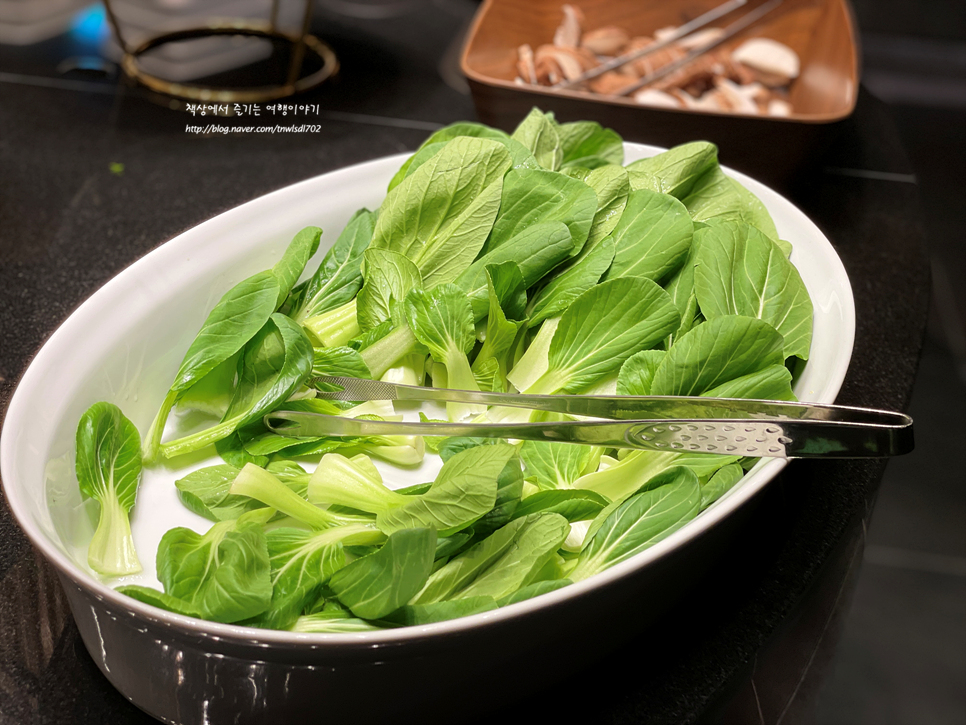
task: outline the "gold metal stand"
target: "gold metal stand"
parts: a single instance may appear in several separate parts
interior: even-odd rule
[[[121,29],[109,0],[103,0],[109,22],[123,53],[122,68],[128,76],[152,91],[184,100],[229,103],[252,103],[276,100],[300,93],[319,85],[336,73],[339,65],[336,55],[328,45],[309,33],[313,4],[312,0],[307,0],[300,34],[296,36],[279,30],[277,24],[279,0],[272,0],[271,15],[269,21],[237,20],[226,22],[213,22],[206,27],[188,29],[161,34],[150,38],[135,47],[130,46],[124,39]],[[246,89],[218,88],[170,81],[148,73],[139,66],[138,58],[148,51],[168,43],[215,36],[248,36],[288,42],[293,46],[285,83]],[[300,78],[306,50],[315,54],[323,64],[320,70]]]

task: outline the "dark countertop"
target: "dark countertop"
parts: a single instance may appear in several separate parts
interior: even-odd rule
[[[50,43],[17,53],[0,46],[0,310],[0,409],[5,409],[17,379],[43,341],[75,307],[121,269],[179,232],[238,204],[291,183],[347,165],[416,147],[435,126],[475,116],[470,98],[442,81],[437,66],[452,56],[452,43],[476,6],[471,2],[420,6],[403,18],[362,21],[323,15],[316,25],[341,55],[342,77],[310,95],[323,105],[320,133],[205,137],[184,133],[191,116],[158,106],[130,89],[99,81],[49,88],[45,62],[59,47]],[[568,670],[566,698],[539,691],[515,706],[493,701],[502,719],[670,723],[704,721],[805,722],[824,658],[834,645],[837,617],[845,609],[884,462],[798,462],[790,466],[759,498],[742,535],[722,555],[709,576],[657,624],[599,663],[574,663]],[[863,92],[855,114],[815,159],[812,169],[778,187],[823,229],[841,256],[853,284],[857,314],[855,350],[839,403],[902,409],[908,403],[926,322],[929,274],[914,183],[886,183],[884,179],[912,181],[902,146],[883,106]],[[53,571],[33,552],[4,505],[0,511],[0,723],[152,723],[113,689],[84,650]],[[113,162],[125,165],[121,174],[111,172]]]

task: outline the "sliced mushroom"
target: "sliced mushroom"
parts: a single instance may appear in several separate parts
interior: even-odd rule
[[[581,47],[585,48],[597,55],[612,56],[618,55],[629,41],[629,35],[620,28],[609,26],[592,30],[584,33],[581,39]]]
[[[581,32],[581,27],[584,17],[582,11],[573,5],[566,4],[561,7],[564,14],[564,18],[561,24],[557,29],[554,35],[553,44],[558,47],[564,47],[573,48],[578,46],[580,42]]]
[[[723,77],[717,77],[715,80],[715,86],[728,106],[730,110],[740,113],[755,114],[759,112],[758,106],[752,98],[744,93],[739,85],[728,79]]]
[[[565,48],[552,45],[542,45],[535,52],[535,62],[538,78],[542,75],[549,75],[550,70],[558,70],[558,75],[568,80],[572,80],[580,76],[585,71],[597,64],[596,59],[588,52],[582,53],[576,48]],[[541,73],[541,66],[545,66],[545,73]]]
[[[520,76],[526,83],[537,84],[537,76],[532,48],[528,44],[524,44],[518,47],[518,55],[517,70]]]
[[[617,93],[632,83],[634,79],[622,73],[615,71],[609,71],[594,79],[589,82],[590,90],[596,93],[607,95],[612,95]]]
[[[768,38],[754,38],[745,42],[734,51],[732,55],[734,60],[747,66],[757,72],[759,78],[765,85],[774,86],[788,85],[790,81],[798,77],[800,70],[800,61],[797,54],[788,46]]]
[[[738,85],[739,91],[746,97],[753,101],[760,113],[766,113],[768,105],[773,97],[773,93],[766,87],[760,83],[754,82]]]
[[[694,49],[719,39],[724,35],[725,29],[714,27],[708,27],[697,31],[677,41],[680,46],[688,50]]]
[[[713,89],[697,98],[693,97],[683,91],[679,91],[674,95],[682,100],[687,108],[701,110],[718,112],[731,110],[724,96],[717,89]]]
[[[702,88],[709,88],[713,83],[714,77],[723,73],[723,66],[715,54],[706,54],[698,57],[692,62],[666,76],[655,83],[654,88],[667,91],[673,88],[690,88],[696,86]],[[684,55],[684,51],[677,49],[680,58]],[[660,51],[654,55],[658,55]]]
[[[680,59],[687,53],[680,48],[672,45],[655,51],[631,62],[639,76],[645,76],[668,64]]]
[[[670,37],[679,30],[677,26],[667,26],[654,31],[654,39],[657,41],[663,41]]]
[[[657,107],[670,108],[682,108],[682,103],[678,98],[662,91],[650,88],[636,92],[633,96],[634,101],[639,104]]]
[[[782,99],[775,98],[768,102],[767,112],[769,116],[784,117],[788,117],[792,115],[793,109],[790,103]]]

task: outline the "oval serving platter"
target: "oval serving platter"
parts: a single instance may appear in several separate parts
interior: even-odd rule
[[[9,406],[0,442],[0,471],[8,503],[26,534],[58,571],[86,647],[109,680],[135,704],[165,722],[285,722],[451,721],[454,713],[493,708],[493,673],[500,672],[500,702],[554,680],[562,660],[578,666],[645,626],[703,572],[750,508],[745,505],[787,464],[782,460],[761,461],[739,484],[695,520],[651,548],[583,582],[491,612],[424,626],[348,634],[301,634],[212,623],[170,613],[122,596],[91,573],[86,564],[86,549],[95,521],[90,505],[82,502],[72,470],[75,423],[90,404],[103,399],[118,405],[145,432],[187,347],[208,311],[234,282],[272,265],[298,230],[310,224],[324,228],[320,256],[358,207],[379,207],[389,180],[408,155],[401,154],[321,175],[248,202],[181,234],[122,271],[79,307],[43,346],[22,377]],[[765,185],[726,169],[765,203],[782,238],[794,244],[793,259],[815,304],[812,352],[793,389],[802,401],[832,403],[845,377],[854,341],[854,306],[847,275],[830,242],[800,210]],[[179,524],[203,532],[211,523],[185,510],[172,483],[189,469],[179,461],[179,468],[147,468],[131,523],[145,573],[127,581],[156,585],[152,560],[162,533]],[[664,149],[626,143],[626,162],[657,154]],[[425,480],[425,469],[400,475],[394,468],[396,486]],[[187,463],[192,469],[214,462],[200,457]]]

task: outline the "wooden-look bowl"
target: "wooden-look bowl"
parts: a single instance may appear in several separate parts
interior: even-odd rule
[[[726,163],[769,180],[782,180],[804,165],[818,144],[827,142],[837,123],[852,114],[858,93],[858,54],[851,13],[846,0],[790,0],[724,45],[731,49],[751,37],[768,37],[786,44],[799,54],[802,71],[789,90],[794,114],[785,118],[701,110],[657,108],[638,104],[631,99],[515,83],[517,48],[525,43],[534,48],[550,42],[561,20],[563,0],[485,0],[471,25],[461,60],[461,68],[468,80],[480,121],[511,131],[533,106],[555,113],[559,121],[594,120],[619,132],[625,139],[668,146],[704,138],[717,144]],[[673,2],[630,0],[570,0],[585,13],[584,30],[605,26],[618,26],[632,35],[652,35],[658,28],[682,24],[721,4],[722,0],[688,0]],[[748,10],[744,7],[713,24],[722,28]]]

